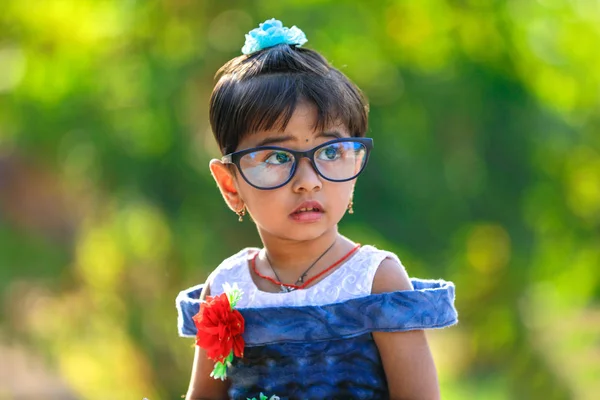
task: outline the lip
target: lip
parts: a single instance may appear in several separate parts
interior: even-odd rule
[[[312,223],[320,221],[323,216],[325,212],[324,207],[317,201],[305,201],[298,206],[289,216],[293,220],[297,222]],[[304,208],[312,208],[317,210],[300,212],[298,211]]]
[[[312,200],[310,201],[306,201],[300,204],[291,214],[293,214],[298,213],[300,209],[306,208],[310,208],[317,209],[317,211],[312,211],[322,213],[325,211],[324,208],[321,203],[317,201]]]

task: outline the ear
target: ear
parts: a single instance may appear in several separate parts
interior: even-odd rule
[[[210,171],[218,186],[225,201],[229,208],[236,212],[242,209],[244,205],[244,201],[242,200],[236,185],[235,178],[232,172],[227,165],[223,164],[220,160],[212,159],[209,164]]]

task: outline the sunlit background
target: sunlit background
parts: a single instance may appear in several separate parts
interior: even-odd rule
[[[217,68],[240,52],[246,32],[272,16],[306,31],[309,47],[318,50],[362,88],[372,103],[369,135],[376,139],[369,167],[358,182],[353,214],[342,220],[341,231],[357,241],[397,252],[413,277],[450,279],[456,283],[460,325],[429,334],[439,372],[444,399],[599,399],[600,376],[600,0],[433,0],[339,1],[69,0],[2,0],[0,18],[0,399],[176,399],[186,392],[193,353],[193,340],[177,338],[175,300],[178,291],[201,282],[223,258],[246,246],[260,244],[251,221],[241,224],[220,198],[207,167],[209,159],[219,155],[207,122],[207,104]]]

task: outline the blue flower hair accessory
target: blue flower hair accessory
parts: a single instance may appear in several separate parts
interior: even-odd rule
[[[281,21],[273,18],[259,24],[259,28],[255,28],[245,35],[246,39],[245,44],[242,49],[242,53],[246,55],[283,43],[290,45],[300,46],[307,42],[304,32],[295,26],[290,28],[284,27]]]

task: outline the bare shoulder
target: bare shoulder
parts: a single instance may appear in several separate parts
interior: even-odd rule
[[[428,344],[424,330],[410,330],[406,331],[387,332],[373,331],[373,337],[379,351],[388,383],[389,398],[396,399],[440,399],[436,368]],[[372,293],[381,293],[408,290],[413,290],[412,284],[404,267],[395,257],[387,257],[380,264],[375,274],[373,282]]]
[[[404,267],[399,263],[397,259],[390,257],[386,257],[380,264],[375,274],[372,289],[372,293],[382,293],[406,290],[414,290],[409,277]]]

